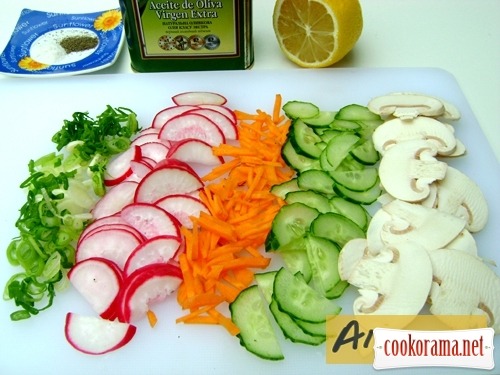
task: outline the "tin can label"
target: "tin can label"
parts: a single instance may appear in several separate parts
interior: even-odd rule
[[[235,56],[239,54],[238,43],[238,18],[235,0],[134,0],[134,11],[142,46],[142,54],[145,58],[150,57],[172,57]]]

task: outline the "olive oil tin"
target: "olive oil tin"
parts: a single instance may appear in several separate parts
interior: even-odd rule
[[[209,70],[241,70],[249,68],[253,62],[254,56],[252,34],[252,0],[120,0],[120,5],[123,15],[126,37],[133,71],[142,72],[188,71]]]

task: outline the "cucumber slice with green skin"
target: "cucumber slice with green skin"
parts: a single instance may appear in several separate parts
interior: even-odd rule
[[[369,139],[364,141],[364,142],[353,148],[350,152],[354,159],[363,164],[368,165],[375,165],[380,159],[380,155],[374,146],[372,139]]]
[[[357,104],[349,104],[349,105],[342,107],[338,112],[336,116],[337,119],[340,119],[352,121],[362,121],[381,120],[380,116],[372,112],[365,106]]]
[[[318,107],[310,102],[298,101],[289,101],[283,105],[282,109],[286,115],[288,117],[292,119],[303,118],[310,118],[314,117],[318,115],[320,111]]]
[[[348,189],[341,185],[335,185],[334,189],[337,195],[351,202],[360,204],[369,205],[373,203],[378,199],[382,192],[378,180],[377,183],[371,188],[367,190],[362,192],[358,192]]]
[[[240,344],[250,352],[262,358],[269,360],[282,360],[284,357],[276,334],[267,313],[267,309],[264,303],[260,292],[257,285],[253,285],[240,292],[238,296],[229,306],[232,321],[237,325],[240,330],[238,336],[240,340]]]
[[[264,297],[264,298],[269,305],[272,300],[273,287],[274,281],[277,271],[270,271],[268,272],[256,273],[254,276],[257,284]]]
[[[314,158],[310,158],[303,155],[298,154],[292,144],[290,140],[289,140],[283,145],[281,153],[283,159],[287,165],[296,171],[301,172],[312,169],[319,169],[320,167],[319,160]]]
[[[338,135],[342,133],[343,132],[339,130],[329,129],[326,130],[322,129],[316,129],[316,132],[320,137],[325,144],[325,147],[331,139]]]
[[[317,346],[323,343],[326,339],[326,337],[316,336],[311,335],[307,333],[303,330],[301,328],[290,315],[280,310],[277,300],[273,299],[269,306],[269,308],[278,325],[281,329],[285,337],[295,343],[300,343]]]
[[[295,150],[298,154],[304,155],[308,157],[314,158],[318,158],[322,151],[323,147],[317,145],[322,142],[322,139],[314,132],[312,128],[305,124],[301,119],[296,119],[291,126],[290,131],[288,138],[290,139],[293,146]]]
[[[326,297],[330,299],[338,298],[342,295],[349,285],[348,281],[342,280],[341,280],[332,288],[325,293]]]
[[[367,190],[374,186],[378,181],[378,171],[374,168],[368,168],[360,170],[334,171],[330,171],[329,175],[334,179],[335,183],[339,184],[349,189],[354,191],[358,191],[362,192]],[[299,185],[300,187],[300,180]]]
[[[294,319],[296,323],[302,330],[310,335],[314,336],[325,337],[326,339],[326,322],[315,323],[309,322],[304,321],[299,319]]]
[[[366,235],[362,228],[361,228],[351,220],[342,215],[334,213],[324,213],[326,214],[321,214],[311,223],[311,232],[317,236],[326,238],[336,243],[339,247],[343,247],[349,240],[356,238],[365,238]]]
[[[346,131],[354,132],[361,128],[361,125],[354,121],[347,120],[341,119],[336,118],[331,124],[331,128],[335,130]]]
[[[311,264],[314,287],[317,290],[323,295],[328,298],[327,292],[331,290],[341,281],[337,266],[338,262],[340,249],[338,245],[326,238],[314,236],[309,233],[306,237],[306,250],[309,262]]]
[[[335,117],[337,112],[331,111],[320,111],[315,117],[305,118],[303,120],[306,124],[312,127],[319,127],[317,128],[325,127],[329,127],[331,123],[335,120]]]
[[[305,282],[309,283],[312,278],[313,273],[305,248],[300,251],[280,251],[280,254],[287,269],[294,274],[299,273],[303,276]]]
[[[271,187],[270,192],[276,196],[282,199],[285,199],[286,195],[291,192],[299,191],[301,190],[298,185],[297,178],[293,178],[293,179],[284,182],[280,184],[275,185]]]
[[[340,134],[329,141],[326,148],[322,151],[326,153],[326,158],[333,171],[339,166],[349,153],[352,148],[354,148],[360,139],[360,137],[355,134],[346,132]]]
[[[270,232],[266,241],[266,251],[276,250],[294,240],[301,237],[309,230],[311,223],[320,214],[317,210],[298,202],[288,205],[282,206],[273,220]]]
[[[342,308],[332,301],[323,296],[304,281],[301,277],[294,275],[285,268],[281,268],[276,275],[274,283],[273,297],[277,302],[280,309],[294,318],[309,322],[314,322],[316,323],[325,322],[328,315],[338,315]]]
[[[285,197],[286,204],[291,204],[297,202],[302,203],[310,207],[317,209],[321,213],[328,212],[331,210],[330,203],[329,199],[325,195],[312,191],[305,191],[301,190],[287,193]]]
[[[338,196],[334,196],[329,200],[330,206],[330,211],[336,213],[340,214],[348,218],[365,231],[368,226],[370,216],[366,209],[361,205],[357,203],[354,203]]]
[[[333,186],[335,183],[331,176],[327,173],[321,170],[308,170],[299,174],[298,178],[298,186],[303,190],[311,190],[318,193],[327,194],[331,195],[334,194]]]

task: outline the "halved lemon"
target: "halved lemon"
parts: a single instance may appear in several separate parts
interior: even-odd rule
[[[361,35],[363,24],[362,10],[358,0],[276,0],[273,15],[273,26],[279,46],[287,58],[301,67],[314,68],[327,67],[341,60],[347,53],[351,51]]]

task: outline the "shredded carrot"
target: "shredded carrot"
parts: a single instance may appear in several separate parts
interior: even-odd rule
[[[264,269],[269,265],[270,259],[260,250],[268,234],[275,216],[285,202],[270,192],[272,186],[291,179],[294,172],[287,167],[281,156],[281,148],[287,137],[290,121],[281,112],[282,97],[277,94],[270,114],[258,109],[254,114],[235,110],[238,123],[238,142],[213,147],[213,154],[224,157],[226,162],[218,166],[201,178],[206,183],[199,196],[208,208],[209,214],[203,213],[197,218],[192,218],[193,229],[182,229],[185,240],[185,252],[179,256],[179,263],[184,279],[177,295],[178,302],[187,313],[177,319],[177,323],[194,324],[213,324],[223,326],[232,336],[239,333],[238,327],[218,309],[224,304],[231,303],[243,289],[252,284],[255,270]]]
[[[157,322],[157,317],[155,313],[151,310],[148,310],[147,312],[147,316],[149,323],[152,328],[155,327],[155,326]]]

